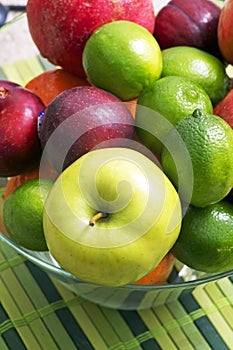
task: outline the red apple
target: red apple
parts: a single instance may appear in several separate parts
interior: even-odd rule
[[[37,132],[37,119],[40,112],[44,110],[45,107],[41,100],[33,93],[17,84],[1,80],[0,83],[0,176],[2,177],[15,176],[28,169],[38,160],[41,154],[41,150],[39,138]]]
[[[93,86],[80,86],[66,90],[58,95],[47,107],[43,116],[40,131],[40,137],[42,148],[46,157],[55,168],[59,172],[65,168],[81,156],[94,148],[116,147],[127,147],[134,135],[134,119],[126,104],[119,99],[114,95],[108,92]]]
[[[233,27],[232,23],[233,19],[233,1],[231,0],[226,0],[222,9],[221,12],[219,19],[217,35],[218,37],[218,42],[221,53],[223,57],[228,63],[233,64]]]
[[[69,71],[84,77],[85,75],[82,65],[82,51],[87,40],[94,30],[106,23],[118,20],[128,20],[140,24],[153,33],[155,20],[154,9],[152,0],[112,0],[108,1],[104,0],[75,0],[71,1],[67,0],[29,0],[27,6],[27,16],[30,33],[41,54],[54,64],[62,67]]]
[[[172,0],[159,11],[156,17],[154,35],[162,49],[164,49],[175,46],[190,46],[199,48],[209,52],[219,57],[219,51],[217,37],[217,28],[221,8],[209,0],[197,0],[193,1],[187,0]]]
[[[233,89],[231,89],[229,93],[224,97],[224,99],[219,102],[214,108],[214,114],[219,116],[225,120],[232,128],[233,130]]]

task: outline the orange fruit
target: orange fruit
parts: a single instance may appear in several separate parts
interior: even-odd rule
[[[137,103],[138,99],[136,97],[135,99],[128,101],[126,101],[124,102],[129,109],[132,114],[132,115],[135,120],[136,111]]]
[[[173,254],[170,252],[168,252],[156,267],[148,274],[139,280],[135,282],[133,284],[146,285],[162,284],[166,283],[174,265],[175,258]]]
[[[25,86],[27,88],[33,92],[40,97],[43,102],[46,106],[60,93],[65,90],[77,86],[88,86],[91,84],[84,78],[82,78],[63,69],[58,68],[50,70],[44,72],[30,80]]]

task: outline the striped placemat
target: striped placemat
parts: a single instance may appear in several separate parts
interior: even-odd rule
[[[144,310],[114,310],[99,306],[84,299],[74,294],[35,265],[25,259],[1,241],[0,249],[0,350],[40,350],[71,350],[75,349],[86,350],[92,349],[105,350],[143,349],[147,350],[162,349],[167,350],[180,349],[184,350],[195,349],[203,350],[207,349],[222,350],[233,349],[233,277],[226,278],[200,286],[193,290],[187,290],[178,294],[176,299],[164,305]],[[0,79],[8,79],[23,85],[36,75],[53,66],[41,57],[33,57],[13,64],[6,64],[0,70]]]
[[[233,278],[226,278],[184,292],[174,301],[167,304],[145,310],[115,310],[99,306],[83,299],[71,292],[58,282],[50,277],[38,267],[25,259],[1,242],[0,254],[0,349],[21,350],[53,350],[57,349],[66,350],[76,349],[85,350],[95,349],[99,350],[150,349],[161,349],[168,350],[179,349],[222,350],[233,349]]]

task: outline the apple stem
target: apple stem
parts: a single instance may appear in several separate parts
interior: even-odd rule
[[[89,222],[89,223],[90,226],[94,226],[96,222],[97,221],[102,218],[107,218],[108,216],[108,214],[103,212],[99,212],[97,213],[93,216]]]

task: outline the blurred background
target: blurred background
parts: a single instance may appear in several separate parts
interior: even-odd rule
[[[31,55],[33,55],[37,52],[32,42],[29,37],[27,25],[26,21],[19,21],[19,24],[14,25],[5,32],[2,27],[0,30],[0,45],[1,49],[0,54],[0,66],[7,62],[13,62],[18,60],[23,59]],[[0,4],[8,6],[11,5],[26,5],[27,0],[1,0]],[[8,21],[15,17],[19,16],[21,14],[18,12],[10,11],[7,16],[6,21]]]

